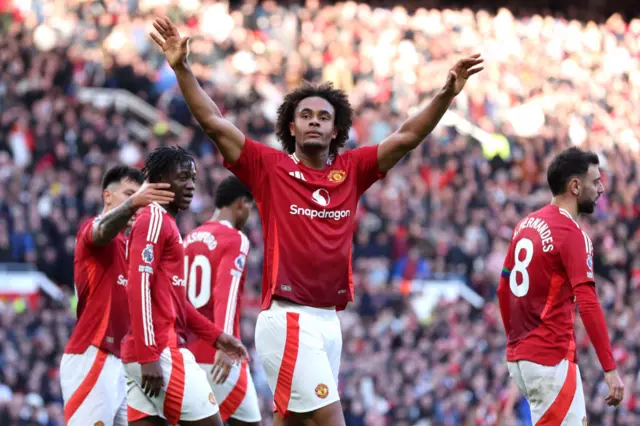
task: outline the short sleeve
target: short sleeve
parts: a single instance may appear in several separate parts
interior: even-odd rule
[[[234,163],[224,162],[224,166],[228,169],[250,188],[256,197],[255,189],[259,187],[260,182],[271,165],[281,156],[286,155],[277,150],[256,142],[246,137],[239,159]]]
[[[378,161],[378,154],[377,154],[379,145],[373,145],[357,148],[351,151],[352,160],[354,161],[357,168],[358,182],[358,196],[362,195],[367,189],[377,181],[384,178],[386,174],[380,171]]]
[[[81,244],[82,246],[90,248],[90,247],[94,246],[93,241],[92,235],[93,229],[93,225],[98,222],[100,218],[96,217],[83,223],[79,229],[76,235],[76,245]]]
[[[593,245],[588,235],[579,228],[575,227],[569,231],[562,246],[560,253],[562,263],[572,287],[585,283],[594,283],[593,260]]]

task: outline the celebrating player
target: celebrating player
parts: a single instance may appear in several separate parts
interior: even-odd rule
[[[247,187],[234,176],[230,176],[222,181],[217,187],[215,199],[216,212],[213,219],[192,231],[185,239],[186,262],[188,266],[187,285],[187,292],[189,300],[202,314],[222,328],[225,333],[240,338],[240,302],[243,293],[246,273],[245,266],[250,246],[248,238],[240,231],[244,226],[249,216],[253,198]],[[197,340],[189,346],[197,361],[204,370],[210,372],[209,381],[215,397],[219,402],[221,418],[231,426],[238,425],[258,425],[261,419],[257,395],[247,362],[241,365],[233,364],[227,355],[215,349],[205,341]]]
[[[557,155],[548,169],[547,178],[553,197],[551,204],[529,215],[515,227],[498,289],[500,309],[508,339],[507,354],[508,367],[520,390],[529,401],[534,425],[587,425],[586,409],[580,373],[576,360],[576,347],[574,333],[574,315],[577,302],[581,318],[605,373],[605,379],[610,391],[606,399],[609,405],[617,406],[623,399],[624,387],[617,371],[610,344],[606,323],[596,295],[593,268],[593,246],[589,237],[576,221],[579,214],[590,214],[594,212],[596,202],[604,190],[601,180],[597,155],[573,147]]]
[[[225,352],[236,362],[247,358],[246,350],[238,340],[226,334],[200,314],[186,301],[184,249],[182,239],[174,218],[180,210],[188,209],[194,194],[196,172],[194,160],[188,152],[178,147],[161,147],[147,156],[143,170],[148,181],[168,183],[176,198],[164,208],[155,203],[139,211],[131,231],[128,255],[129,284],[127,290],[131,327],[123,342],[122,357],[128,378],[127,391],[129,425],[165,425],[163,418],[173,425],[213,426],[222,424],[215,399],[207,380],[206,374],[197,364],[192,354],[185,348],[187,329],[209,344]]]
[[[250,140],[222,116],[219,109],[200,87],[187,62],[187,38],[182,38],[170,20],[164,18],[155,20],[152,37],[162,49],[177,78],[180,88],[191,111],[203,129],[217,145],[225,161],[225,165],[250,188],[260,210],[265,241],[262,311],[256,325],[256,348],[274,395],[277,425],[289,412],[306,425],[337,426],[345,424],[338,393],[338,373],[342,343],[340,325],[336,312],[353,299],[351,272],[351,254],[356,205],[361,194],[426,138],[444,114],[455,96],[461,91],[469,77],[482,69],[480,55],[473,55],[458,62],[449,74],[445,85],[428,106],[410,119],[378,146],[368,146],[341,153],[351,127],[353,111],[344,92],[333,88],[330,84],[304,86],[287,95],[278,112],[277,132],[285,153]]]
[[[126,271],[124,231],[137,209],[153,202],[166,204],[173,200],[173,193],[163,190],[168,184],[143,184],[143,175],[139,170],[125,166],[117,166],[107,171],[103,179],[103,195],[104,207],[101,215],[83,224],[78,231],[74,262],[74,276],[78,300],[77,314],[78,322],[65,349],[60,368],[62,394],[65,402],[64,412],[66,425],[103,424],[107,426],[127,424],[126,407],[126,391],[123,366],[120,360],[120,342],[126,333],[129,325],[126,297]]]

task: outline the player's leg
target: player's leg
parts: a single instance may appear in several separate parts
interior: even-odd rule
[[[64,354],[61,363],[60,373],[61,377],[61,387],[65,404],[64,409],[65,423],[70,426],[92,424],[100,422],[106,426],[113,426],[120,402],[116,399],[123,394],[117,391],[117,386],[122,384],[120,380],[121,368],[121,363],[119,359],[91,345],[83,354]]]
[[[285,424],[290,425],[289,416],[296,418],[300,424],[307,425],[339,426],[344,425],[344,418],[339,400],[334,372],[325,345],[323,331],[335,316],[335,311],[323,310],[287,304],[282,302],[274,302],[269,310],[260,313],[256,327],[256,346],[258,357],[263,365],[271,389],[274,394],[274,403],[279,414],[286,419]]]
[[[170,424],[166,420],[160,417],[156,416],[150,416],[137,420],[128,422],[128,426],[167,426]]]
[[[518,361],[527,391],[527,399],[530,405],[533,423],[563,425],[567,424],[581,426],[581,421],[577,423],[564,423],[577,392],[577,368],[576,364],[567,360],[563,360],[555,366],[545,366],[527,361]]]

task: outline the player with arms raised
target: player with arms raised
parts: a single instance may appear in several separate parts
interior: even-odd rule
[[[240,339],[240,321],[241,315],[240,302],[244,289],[246,274],[245,266],[250,246],[249,239],[240,231],[244,226],[249,216],[254,199],[247,187],[234,176],[229,176],[220,183],[216,190],[215,201],[216,211],[213,218],[188,234],[185,240],[186,261],[188,266],[187,291],[189,300],[203,315],[222,328],[224,332]],[[250,372],[248,362],[241,365],[233,364],[224,352],[216,350],[204,341],[198,340],[188,346],[204,371],[210,372],[209,381],[215,396],[219,403],[221,418],[231,426],[258,426],[261,418],[257,395]]]
[[[174,218],[179,211],[188,209],[195,191],[196,164],[188,152],[178,147],[161,147],[149,154],[145,160],[144,172],[148,181],[170,184],[170,191],[175,194],[175,199],[164,208],[155,203],[139,211],[131,231],[128,255],[129,284],[127,290],[131,327],[122,344],[122,357],[128,379],[127,397],[129,424],[138,426],[165,425],[165,418],[171,425],[214,426],[222,425],[216,402],[208,383],[206,374],[197,364],[193,356],[185,347],[188,329],[210,345],[228,353],[235,362],[247,357],[246,350],[238,340],[226,334],[200,314],[186,301],[185,268],[183,242]]]
[[[574,316],[577,303],[582,321],[595,349],[605,373],[605,379],[610,391],[606,399],[609,405],[617,406],[624,397],[624,387],[617,371],[611,348],[605,319],[596,295],[593,267],[593,246],[589,237],[577,222],[578,214],[593,214],[596,201],[604,191],[600,176],[598,156],[593,153],[570,148],[555,157],[548,169],[547,178],[553,197],[551,204],[529,215],[516,226],[507,255],[498,291],[500,310],[508,337],[507,360],[510,374],[529,402],[534,425],[586,425],[586,408],[579,368],[576,364],[576,348],[574,332]]]
[[[294,413],[293,419],[306,425],[337,426],[345,424],[338,393],[338,374],[342,344],[340,326],[336,311],[345,307],[353,298],[351,271],[351,254],[356,205],[361,195],[409,152],[418,146],[434,128],[470,76],[480,71],[482,59],[477,55],[460,60],[450,72],[443,88],[429,104],[380,144],[339,153],[347,139],[352,122],[353,111],[344,92],[333,88],[330,84],[304,86],[287,95],[278,112],[277,133],[285,152],[270,148],[247,138],[232,124],[224,118],[215,104],[202,90],[190,69],[187,59],[187,38],[181,38],[175,26],[167,18],[155,20],[152,37],[162,49],[177,78],[180,88],[191,111],[203,129],[216,143],[228,168],[250,188],[260,211],[265,241],[262,311],[256,325],[256,342],[257,354],[265,369],[277,411],[276,424],[282,424],[287,414]]]
[[[129,327],[126,295],[127,273],[125,257],[126,240],[124,232],[138,209],[153,202],[165,204],[173,200],[173,193],[163,190],[170,186],[165,184],[143,184],[143,174],[137,169],[121,165],[109,169],[105,174],[102,181],[104,207],[100,216],[87,221],[78,229],[74,260],[74,276],[78,301],[77,313],[78,321],[62,356],[60,372],[64,406],[65,424],[72,426],[77,425],[98,424],[123,426],[127,424],[126,407],[126,390],[123,365],[120,359],[120,343]]]

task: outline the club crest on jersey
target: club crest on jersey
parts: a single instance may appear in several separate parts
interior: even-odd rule
[[[324,399],[328,396],[329,390],[326,384],[320,384],[315,388],[315,392],[318,397],[322,399]]]
[[[147,244],[147,246],[143,249],[142,254],[142,258],[144,262],[148,263],[152,263],[154,259],[153,245],[151,244]]]
[[[338,183],[343,181],[347,173],[343,170],[333,170],[329,172],[328,177],[329,181],[331,182]]]
[[[246,262],[246,257],[244,254],[240,254],[234,261],[235,267],[241,271],[244,269]]]

